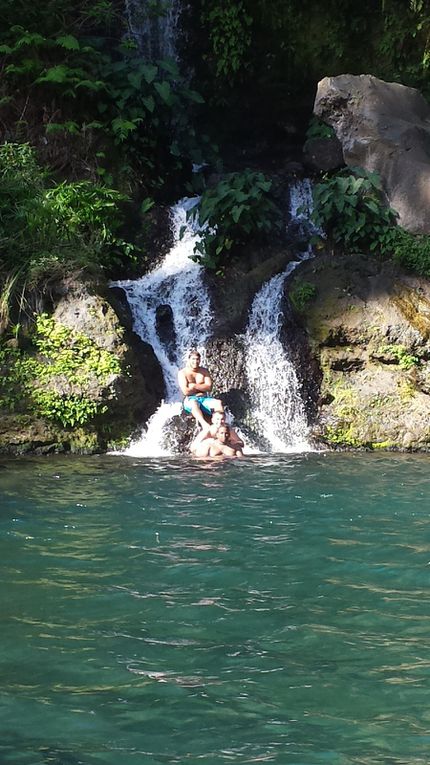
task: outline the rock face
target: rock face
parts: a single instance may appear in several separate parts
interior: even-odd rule
[[[303,324],[308,335],[310,346],[322,372],[319,412],[314,429],[314,437],[326,444],[343,447],[362,447],[428,450],[430,445],[430,284],[426,281],[399,272],[393,264],[382,264],[370,258],[325,255],[300,267],[295,278],[314,284],[317,290],[316,297],[301,313]]]
[[[336,136],[330,137],[312,138],[307,140],[303,149],[303,159],[306,166],[313,171],[321,171],[326,172],[335,170],[340,168],[345,164],[343,156],[342,145]]]
[[[125,332],[119,321],[116,313],[106,298],[80,283],[64,284],[63,295],[57,304],[53,313],[53,318],[60,323],[86,335],[100,347],[117,354],[126,373],[121,375],[114,381],[113,394],[109,399],[110,418],[125,418],[130,422],[138,424],[145,422],[158,406],[164,394],[164,383],[161,370],[151,347],[141,341],[136,335]],[[102,391],[94,390],[94,396],[107,395]]]
[[[63,425],[53,412],[45,416],[35,415],[27,394],[21,395],[19,388],[16,392],[21,398],[21,404],[2,414],[0,429],[0,453],[19,454],[30,452],[40,454],[65,451],[90,452],[105,450],[108,444],[127,437],[133,429],[148,419],[158,406],[164,394],[164,384],[160,368],[151,348],[125,331],[108,300],[95,292],[93,288],[72,279],[58,285],[52,318],[56,325],[72,330],[68,348],[64,350],[64,371],[60,371],[52,378],[47,377],[46,390],[55,394],[57,401],[66,401],[71,397],[94,404],[97,414],[80,427]],[[83,360],[82,376],[68,374],[67,359],[72,358],[83,338],[93,347],[106,352],[117,361],[112,369],[106,373],[97,366],[88,373]],[[40,363],[49,367],[50,361],[40,351],[37,355]]]
[[[397,83],[387,83],[370,75],[326,77],[319,83],[314,108],[315,114],[334,129],[342,145],[345,163],[350,166],[358,166],[379,174],[390,205],[399,215],[399,225],[414,233],[430,233],[430,218],[428,213],[430,205],[430,107],[418,91]]]

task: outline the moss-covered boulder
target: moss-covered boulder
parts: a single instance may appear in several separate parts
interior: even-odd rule
[[[296,307],[304,326],[312,352],[321,370],[320,403],[314,431],[315,437],[323,443],[340,447],[361,447],[428,450],[430,446],[430,286],[426,280],[407,275],[391,264],[382,264],[373,258],[324,255],[301,266],[289,284],[290,295],[308,295],[307,299]]]
[[[126,440],[132,431],[155,411],[164,393],[162,375],[152,350],[135,338],[128,337],[110,303],[91,286],[69,280],[58,286],[56,303],[53,312],[38,314],[30,331],[21,340],[3,340],[0,346],[0,410],[1,414],[0,439],[0,453],[44,453],[55,451],[93,452],[106,449],[110,445]]]

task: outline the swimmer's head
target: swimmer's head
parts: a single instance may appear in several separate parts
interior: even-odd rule
[[[212,413],[211,419],[212,425],[213,425],[218,428],[222,425],[225,425],[225,417],[224,413],[216,411]]]
[[[223,443],[228,443],[230,436],[230,429],[228,425],[224,424],[223,424],[218,427],[217,433],[216,431],[216,436],[219,441]]]

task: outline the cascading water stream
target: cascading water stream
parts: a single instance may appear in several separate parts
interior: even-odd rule
[[[182,0],[164,0],[159,3],[149,3],[142,0],[125,0],[126,16],[130,34],[135,42],[142,57],[150,62],[159,59],[168,59],[178,60],[176,45],[180,17],[182,9]]]
[[[180,413],[179,393],[177,379],[177,371],[184,363],[185,357],[190,348],[198,348],[204,358],[205,344],[209,336],[212,319],[212,314],[209,297],[202,278],[202,267],[191,260],[195,243],[200,237],[192,219],[187,220],[187,212],[193,208],[198,200],[194,198],[181,200],[171,209],[174,245],[160,265],[147,275],[138,280],[125,280],[114,282],[112,286],[121,287],[126,293],[133,318],[133,329],[143,340],[151,345],[162,368],[166,390],[166,398],[149,422],[146,430],[141,439],[130,446],[126,453],[135,456],[158,456],[170,453],[163,445],[163,435],[166,425],[172,416]],[[169,338],[160,336],[158,317],[159,310],[168,309],[171,319]]]
[[[203,268],[190,259],[200,234],[192,218],[187,219],[187,212],[195,206],[197,199],[183,199],[171,209],[174,245],[160,265],[139,280],[122,280],[111,284],[125,290],[133,319],[133,329],[143,340],[151,345],[162,368],[166,391],[166,398],[149,421],[141,438],[127,449],[125,453],[134,456],[161,456],[171,453],[164,443],[170,419],[181,411],[177,378],[178,369],[183,366],[187,352],[193,347],[198,348],[204,359],[205,345],[209,337],[213,317],[209,297],[202,278]],[[290,263],[284,272],[274,277],[261,288],[254,299],[245,336],[247,385],[251,401],[249,423],[258,443],[266,450],[280,452],[309,450],[307,420],[295,369],[280,338],[283,318],[282,304],[285,281],[300,262],[313,255],[309,245],[298,260]],[[290,213],[295,229],[303,227],[302,238],[309,239],[310,227],[309,218],[312,207],[312,194],[309,180],[294,184],[290,190]],[[160,332],[159,312],[167,312],[169,319],[169,332]]]
[[[308,428],[305,409],[301,396],[297,375],[288,353],[280,339],[283,318],[282,309],[282,301],[285,281],[302,261],[313,256],[310,244],[299,260],[289,263],[287,269],[264,284],[255,297],[251,309],[245,337],[246,360],[245,364],[246,374],[251,402],[250,422],[253,430],[273,452],[304,451],[311,449],[308,440]],[[304,180],[293,185],[290,190],[290,207],[291,219],[296,223],[305,227],[305,235],[309,233],[309,219],[312,208],[312,191],[310,181]]]

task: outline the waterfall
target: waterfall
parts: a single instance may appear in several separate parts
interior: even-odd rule
[[[111,284],[125,290],[133,319],[133,329],[143,340],[151,345],[162,368],[166,390],[165,400],[150,419],[141,438],[130,446],[125,453],[134,456],[163,456],[175,451],[175,444],[167,446],[169,435],[168,422],[181,411],[180,396],[177,380],[178,369],[184,365],[187,353],[193,347],[200,351],[204,364],[205,346],[210,336],[213,317],[209,297],[202,278],[203,268],[191,260],[195,244],[201,236],[193,218],[187,219],[187,212],[193,209],[199,199],[182,199],[170,209],[174,244],[162,262],[149,273],[139,280],[121,280]],[[309,450],[307,418],[294,366],[280,338],[284,320],[282,306],[285,281],[301,261],[312,256],[311,246],[307,245],[297,261],[289,263],[285,271],[269,280],[256,295],[253,302],[244,339],[246,354],[245,368],[248,391],[251,403],[248,421],[249,428],[255,435],[255,440],[264,450],[279,452]],[[308,243],[312,230],[309,221],[312,204],[312,194],[309,180],[295,183],[290,190],[290,224],[296,237]]]
[[[143,0],[125,0],[126,15],[130,34],[137,45],[140,55],[147,60],[152,61],[169,58],[177,61],[178,57],[176,43],[182,6],[180,0],[160,0],[148,3]]]
[[[198,348],[204,361],[205,344],[209,336],[212,319],[212,313],[208,294],[202,279],[203,268],[191,260],[195,243],[199,240],[199,233],[193,220],[187,220],[187,212],[197,204],[198,198],[189,198],[180,201],[171,208],[174,245],[158,267],[140,279],[115,281],[111,286],[121,287],[126,293],[133,319],[133,329],[143,340],[151,345],[162,368],[166,389],[166,399],[149,421],[145,432],[139,441],[131,445],[125,453],[135,456],[157,456],[170,453],[164,445],[164,429],[171,417],[181,412],[180,395],[177,380],[178,369],[183,366],[188,351],[192,348]],[[160,314],[164,312],[167,316],[169,325],[167,331],[160,326]]]
[[[300,263],[313,255],[309,243],[298,260],[290,263],[285,271],[269,280],[256,295],[252,304],[245,339],[246,359],[245,368],[251,403],[249,419],[252,429],[256,435],[271,451],[280,452],[309,450],[308,435],[308,428],[304,404],[301,397],[297,375],[288,353],[280,339],[283,318],[282,301],[285,281]],[[301,228],[303,237],[308,241],[311,229],[309,218],[312,208],[312,191],[310,181],[304,180],[293,185],[290,190],[290,208],[291,220],[296,230]]]

